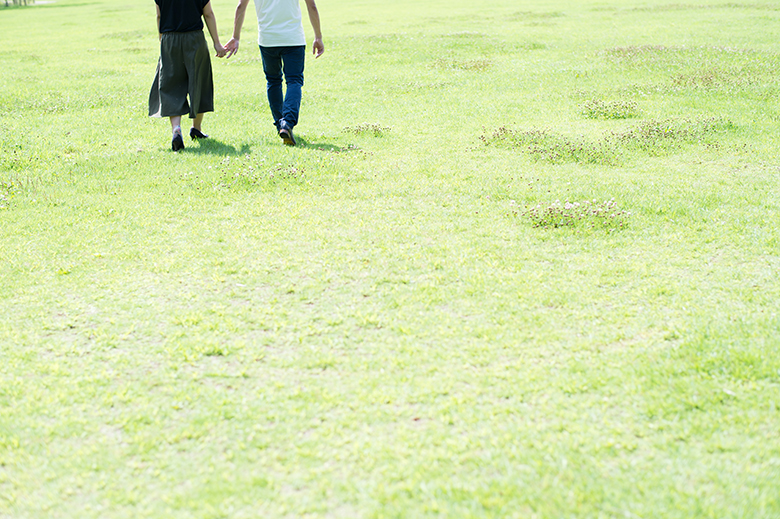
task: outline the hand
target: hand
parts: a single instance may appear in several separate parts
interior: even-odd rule
[[[237,53],[239,48],[239,40],[235,38],[231,38],[224,47],[227,53],[226,56],[228,58]]]
[[[315,57],[315,59],[320,57],[324,52],[325,51],[324,44],[321,39],[317,38],[315,38],[313,42],[312,47],[313,54]]]
[[[214,44],[214,46],[216,53],[216,57],[220,58],[224,57],[227,53],[227,52],[226,48],[219,44]]]

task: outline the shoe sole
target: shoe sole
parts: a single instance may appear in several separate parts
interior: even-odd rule
[[[292,146],[296,146],[296,142],[290,133],[286,130],[282,130],[278,133],[282,139],[284,144]]]

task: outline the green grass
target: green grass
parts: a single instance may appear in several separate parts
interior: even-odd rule
[[[213,138],[172,154],[167,121],[146,118],[146,101],[157,58],[154,6],[104,0],[60,0],[54,3],[0,9],[0,399],[0,518],[510,517],[775,518],[780,516],[780,211],[779,8],[770,2],[544,1],[344,3],[320,0],[327,54],[307,63],[299,148],[286,148],[272,131],[251,8],[239,54],[230,60],[214,60],[217,112],[207,115],[203,129]],[[575,221],[564,204],[585,203],[621,210],[620,226],[587,214]],[[219,28],[227,41],[235,1],[213,0]],[[536,208],[551,208],[565,225],[539,224]]]

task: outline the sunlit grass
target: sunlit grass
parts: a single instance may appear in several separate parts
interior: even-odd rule
[[[780,513],[780,328],[778,144],[778,9],[769,3],[568,2],[409,2],[349,4],[320,0],[327,54],[308,62],[297,148],[283,147],[269,119],[251,9],[238,56],[214,61],[217,111],[204,120],[209,139],[172,154],[168,122],[146,118],[146,101],[157,58],[154,6],[61,0],[0,11],[0,143],[0,518],[195,517],[777,517]],[[219,28],[227,40],[235,2],[213,0]]]

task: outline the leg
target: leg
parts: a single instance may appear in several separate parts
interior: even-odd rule
[[[282,118],[283,106],[282,71],[282,60],[278,48],[274,47],[264,47],[260,47],[264,71],[267,83],[267,97],[274,121],[274,125],[279,129],[279,122]]]
[[[213,111],[213,82],[212,71],[208,48],[202,31],[192,32],[182,38],[188,41],[184,54],[185,65],[187,69],[189,78],[188,91],[190,102],[190,111],[189,116],[192,121],[192,126],[190,130],[190,138],[195,139],[204,139],[209,137],[200,130],[205,113]]]
[[[181,115],[190,111],[187,101],[187,72],[183,64],[181,41],[177,33],[166,33],[162,35],[160,47],[160,58],[154,84],[150,93],[150,103],[149,112],[150,116],[156,116],[169,117],[173,135],[172,148],[176,152],[184,147],[181,131]]]
[[[183,57],[188,77],[188,93],[190,101],[190,108],[189,115],[190,119],[196,119],[204,113],[214,111],[214,90],[212,70],[208,46],[201,30],[183,34],[182,39],[186,41],[186,45],[183,51]],[[200,130],[199,122],[195,127]]]
[[[182,133],[180,123],[181,125],[181,116],[171,116],[170,119],[172,130],[172,151],[178,151],[184,148]]]
[[[161,55],[158,67],[158,73],[155,79],[156,83],[152,93],[157,95],[159,105],[155,114],[164,117],[179,117],[184,114],[189,113],[191,109],[187,100],[189,78],[182,46],[180,33],[164,33],[161,40]],[[150,105],[150,116],[153,109]]]
[[[304,80],[305,46],[286,47],[282,56],[283,62],[283,71],[287,89],[283,105],[282,118],[289,124],[291,128],[297,125],[298,121]]]
[[[190,137],[193,139],[206,139],[210,136],[202,132],[201,128],[203,119],[205,114],[202,112],[197,114],[193,121],[192,126],[190,130]]]

